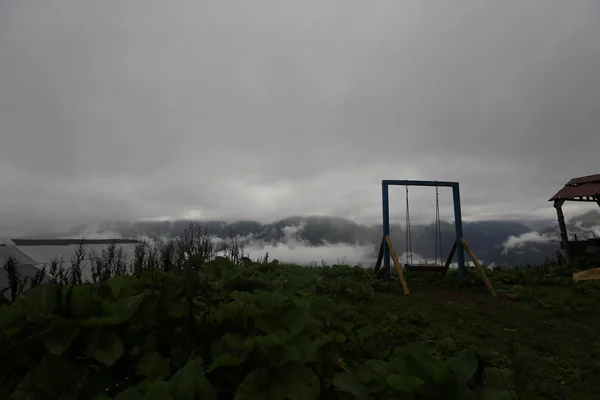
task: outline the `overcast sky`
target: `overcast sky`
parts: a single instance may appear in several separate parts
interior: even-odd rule
[[[12,235],[39,226],[59,229],[81,222],[159,217],[271,219],[300,214],[331,214],[366,222],[379,222],[381,179],[423,179],[460,181],[464,216],[471,219],[555,215],[548,198],[572,177],[600,173],[600,2],[592,0],[447,1],[365,0],[124,1],[120,0],[0,0],[0,226]],[[434,190],[414,190],[411,213],[416,220],[434,218]],[[403,210],[402,188],[393,192],[394,214],[400,220]],[[442,194],[443,215],[450,218],[451,196],[447,189]]]

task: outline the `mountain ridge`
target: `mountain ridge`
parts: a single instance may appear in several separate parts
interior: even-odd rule
[[[382,229],[381,224],[371,225],[361,224],[343,217],[316,216],[292,216],[268,223],[263,223],[251,220],[242,220],[231,222],[219,220],[194,220],[213,235],[220,238],[226,238],[232,235],[239,235],[243,242],[259,245],[273,245],[293,239],[306,246],[313,247],[332,245],[369,246],[375,254],[381,241]],[[477,256],[486,262],[501,265],[539,264],[560,249],[558,229],[557,223],[552,221],[527,224],[517,220],[489,220],[485,221],[463,222],[463,234]],[[71,238],[84,237],[88,238],[101,237],[137,238],[144,237],[159,240],[167,240],[177,238],[189,226],[190,220],[166,220],[164,221],[140,221],[132,223],[116,222],[108,222],[93,228],[85,225],[74,227],[71,231],[61,234],[42,235],[45,238]],[[434,223],[411,225],[412,251],[428,259],[433,259],[440,254],[436,249],[436,231]],[[600,224],[600,212],[593,210],[583,214],[575,216],[568,221],[568,228],[571,238],[574,234],[582,238]],[[399,253],[407,251],[406,231],[403,224],[390,224],[390,234]],[[454,229],[453,222],[441,221],[442,250],[444,258],[454,241]]]

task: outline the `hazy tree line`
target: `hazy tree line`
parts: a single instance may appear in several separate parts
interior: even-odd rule
[[[240,235],[232,231],[227,239],[215,243],[209,229],[191,221],[182,234],[174,239],[163,242],[156,240],[142,240],[135,245],[132,257],[128,257],[122,247],[113,242],[99,252],[89,248],[83,240],[76,247],[70,260],[54,259],[38,268],[34,276],[24,276],[19,273],[19,264],[16,258],[11,255],[2,263],[2,268],[7,277],[8,283],[7,287],[0,290],[0,301],[15,301],[21,293],[44,282],[56,283],[63,286],[79,284],[89,281],[98,285],[111,277],[128,274],[139,276],[145,271],[180,271],[187,267],[194,269],[218,257],[224,257],[239,265],[248,259]],[[90,271],[90,279],[86,279],[84,272],[86,265]],[[262,259],[258,262],[268,262],[268,253]]]

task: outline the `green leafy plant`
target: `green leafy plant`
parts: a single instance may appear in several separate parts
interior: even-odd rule
[[[91,284],[69,279],[40,284],[16,297],[12,304],[0,306],[0,398],[15,399],[304,399],[516,399],[514,370],[518,370],[520,385],[527,385],[533,369],[525,370],[517,363],[530,362],[524,357],[508,357],[506,349],[486,343],[497,327],[485,327],[479,309],[488,303],[448,302],[416,293],[407,297],[396,291],[399,282],[376,280],[366,268],[337,266],[312,268],[286,266],[276,262],[256,262],[241,258],[237,261],[213,255],[204,247],[201,234],[194,240],[188,238],[187,247],[193,253],[180,259],[175,248],[147,263],[149,253],[139,250],[136,268],[125,274],[118,262],[112,262],[111,273]],[[579,298],[595,299],[598,294],[597,284],[565,285],[564,295],[530,300],[520,311],[544,313],[566,307],[585,311]],[[510,273],[498,270],[491,279],[531,279],[537,272]],[[463,292],[483,289],[475,278],[472,283],[461,283]],[[434,284],[425,277],[410,281],[430,288]],[[487,313],[511,321],[515,314],[510,308],[505,315]],[[539,345],[539,353],[554,349],[554,344]],[[536,384],[547,397],[551,390],[537,380]],[[580,366],[578,371],[597,371],[592,359],[585,370]],[[480,314],[468,314],[468,303]],[[552,386],[557,399],[564,393]]]

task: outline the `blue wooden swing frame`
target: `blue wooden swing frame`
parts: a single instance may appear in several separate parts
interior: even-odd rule
[[[382,200],[383,238],[382,242],[383,250],[383,269],[382,273],[384,277],[391,277],[390,247],[385,239],[390,233],[389,208],[389,186],[401,186],[440,187],[452,187],[454,211],[456,244],[456,254],[458,266],[459,278],[463,278],[466,270],[465,267],[464,248],[461,240],[463,236],[462,215],[461,210],[459,182],[435,181],[405,180],[382,180]]]

